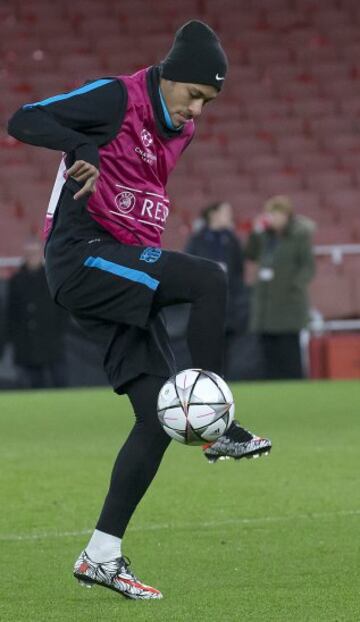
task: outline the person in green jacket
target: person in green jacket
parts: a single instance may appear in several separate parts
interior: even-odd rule
[[[291,198],[285,196],[274,196],[266,202],[263,214],[255,220],[254,227],[245,247],[245,256],[258,264],[257,278],[253,290],[250,318],[250,329],[259,335],[264,359],[264,373],[266,379],[303,378],[299,335],[301,330],[307,325],[309,313],[308,286],[315,273],[315,263],[312,248],[312,234],[316,225],[310,219],[294,214]]]

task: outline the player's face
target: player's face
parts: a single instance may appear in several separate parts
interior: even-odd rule
[[[161,79],[160,85],[172,122],[175,127],[179,127],[190,120],[199,117],[202,112],[204,105],[215,99],[218,94],[218,90],[214,86],[188,83],[182,83]]]

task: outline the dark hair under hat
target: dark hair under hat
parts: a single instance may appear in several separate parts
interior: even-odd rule
[[[166,79],[178,82],[194,83],[215,86],[219,91],[223,86],[228,64],[226,55],[216,34],[210,27],[201,21],[194,20],[186,23],[177,31],[172,47],[161,65],[161,76]]]

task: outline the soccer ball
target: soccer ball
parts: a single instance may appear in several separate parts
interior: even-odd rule
[[[170,378],[163,386],[159,393],[157,409],[159,419],[164,430],[174,439],[182,443],[190,445],[199,445],[216,440],[228,430],[234,418],[234,402],[232,394],[228,386],[223,379],[213,372],[197,369],[187,369]]]

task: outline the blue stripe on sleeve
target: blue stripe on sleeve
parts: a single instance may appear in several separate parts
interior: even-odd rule
[[[83,94],[100,87],[113,81],[113,79],[101,79],[85,85],[68,93],[61,94],[36,102],[24,105],[23,108],[24,109],[30,108],[38,106],[45,106],[52,103],[68,99],[74,97],[74,96]]]
[[[96,268],[144,285],[152,290],[156,290],[159,284],[159,281],[153,278],[143,271],[136,270],[104,259],[100,257],[94,257],[90,256],[85,260],[84,265],[90,268]]]

